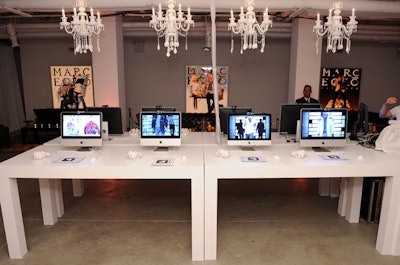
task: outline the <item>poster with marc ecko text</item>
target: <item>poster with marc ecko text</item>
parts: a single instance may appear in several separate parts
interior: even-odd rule
[[[83,103],[88,107],[93,107],[94,105],[93,78],[92,80],[92,66],[50,66],[52,97],[53,95],[53,108],[61,108],[62,100],[66,98],[71,90],[75,96],[76,100],[74,104],[67,105],[68,109],[83,109]]]
[[[321,68],[320,91],[320,96],[319,100],[322,108],[346,108],[350,111],[357,111],[359,104],[359,98],[361,86],[361,68]]]

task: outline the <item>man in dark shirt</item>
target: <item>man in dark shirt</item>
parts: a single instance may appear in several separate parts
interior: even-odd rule
[[[303,89],[303,97],[296,99],[295,103],[296,102],[298,104],[317,103],[319,103],[319,101],[311,97],[312,89],[310,85],[305,85]]]

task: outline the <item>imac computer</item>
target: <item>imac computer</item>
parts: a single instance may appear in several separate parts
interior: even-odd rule
[[[140,144],[143,146],[153,146],[158,148],[156,150],[167,150],[167,147],[176,146],[181,146],[181,113],[176,111],[149,111],[145,112],[140,112],[140,129],[141,133],[140,140]],[[157,147],[163,147],[165,148],[160,148]]]
[[[66,112],[62,111],[60,115],[61,133],[61,145],[66,146],[79,147],[78,151],[79,150],[87,150],[94,147],[102,146],[102,112],[90,112],[78,111],[72,112],[70,111]]]
[[[301,125],[300,146],[305,147],[321,148],[328,147],[342,147],[346,145],[346,141],[347,123],[348,113],[347,109],[324,109],[301,109]]]
[[[267,146],[271,145],[271,114],[249,114],[229,114],[228,119],[228,133],[227,144],[231,146],[239,146],[244,148],[254,146]]]
[[[221,133],[226,134],[228,133],[228,118],[229,114],[245,114],[250,113],[252,112],[252,108],[248,107],[243,107],[232,106],[228,107],[223,107],[219,108],[219,112],[220,126]]]
[[[88,111],[93,111],[102,112],[103,120],[108,122],[108,133],[112,135],[119,135],[123,134],[122,118],[121,109],[122,108],[116,107],[90,107],[89,106]]]
[[[282,104],[281,107],[280,117],[279,132],[282,134],[294,135],[297,131],[297,121],[300,120],[300,110],[303,108],[320,108],[320,104],[318,103],[311,103],[309,104]]]

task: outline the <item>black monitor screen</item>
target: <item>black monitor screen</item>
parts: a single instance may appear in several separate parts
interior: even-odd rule
[[[232,106],[230,107],[225,107],[219,108],[219,112],[220,124],[221,133],[227,134],[228,132],[228,118],[229,114],[246,114],[252,112],[252,109],[249,107],[240,107]]]
[[[122,118],[121,109],[122,108],[116,107],[106,107],[98,108],[92,107],[94,108],[88,108],[88,111],[97,111],[102,112],[103,116],[103,121],[107,121],[108,123],[108,130],[109,134],[115,134],[113,135],[123,134]]]
[[[302,108],[320,108],[320,104],[282,104],[281,107],[280,123],[279,130],[280,133],[295,134],[296,134],[297,122],[300,118],[300,112]]]

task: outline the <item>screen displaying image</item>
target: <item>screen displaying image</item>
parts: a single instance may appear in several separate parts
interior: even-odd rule
[[[61,122],[62,126],[62,138],[101,138],[101,129],[102,117],[101,113],[62,113],[61,117],[63,118]]]
[[[141,137],[144,138],[148,137],[149,138],[153,137],[156,138],[164,137],[165,138],[180,138],[180,123],[181,121],[179,112],[141,112]]]
[[[302,112],[301,139],[328,139],[330,138],[345,139],[346,135],[347,110],[343,109],[321,109],[317,110],[303,110]]]
[[[258,114],[244,115],[230,114],[228,121],[228,140],[249,140],[247,139],[256,140],[271,140],[271,132],[270,128],[271,124],[270,120],[271,118],[270,114]]]

